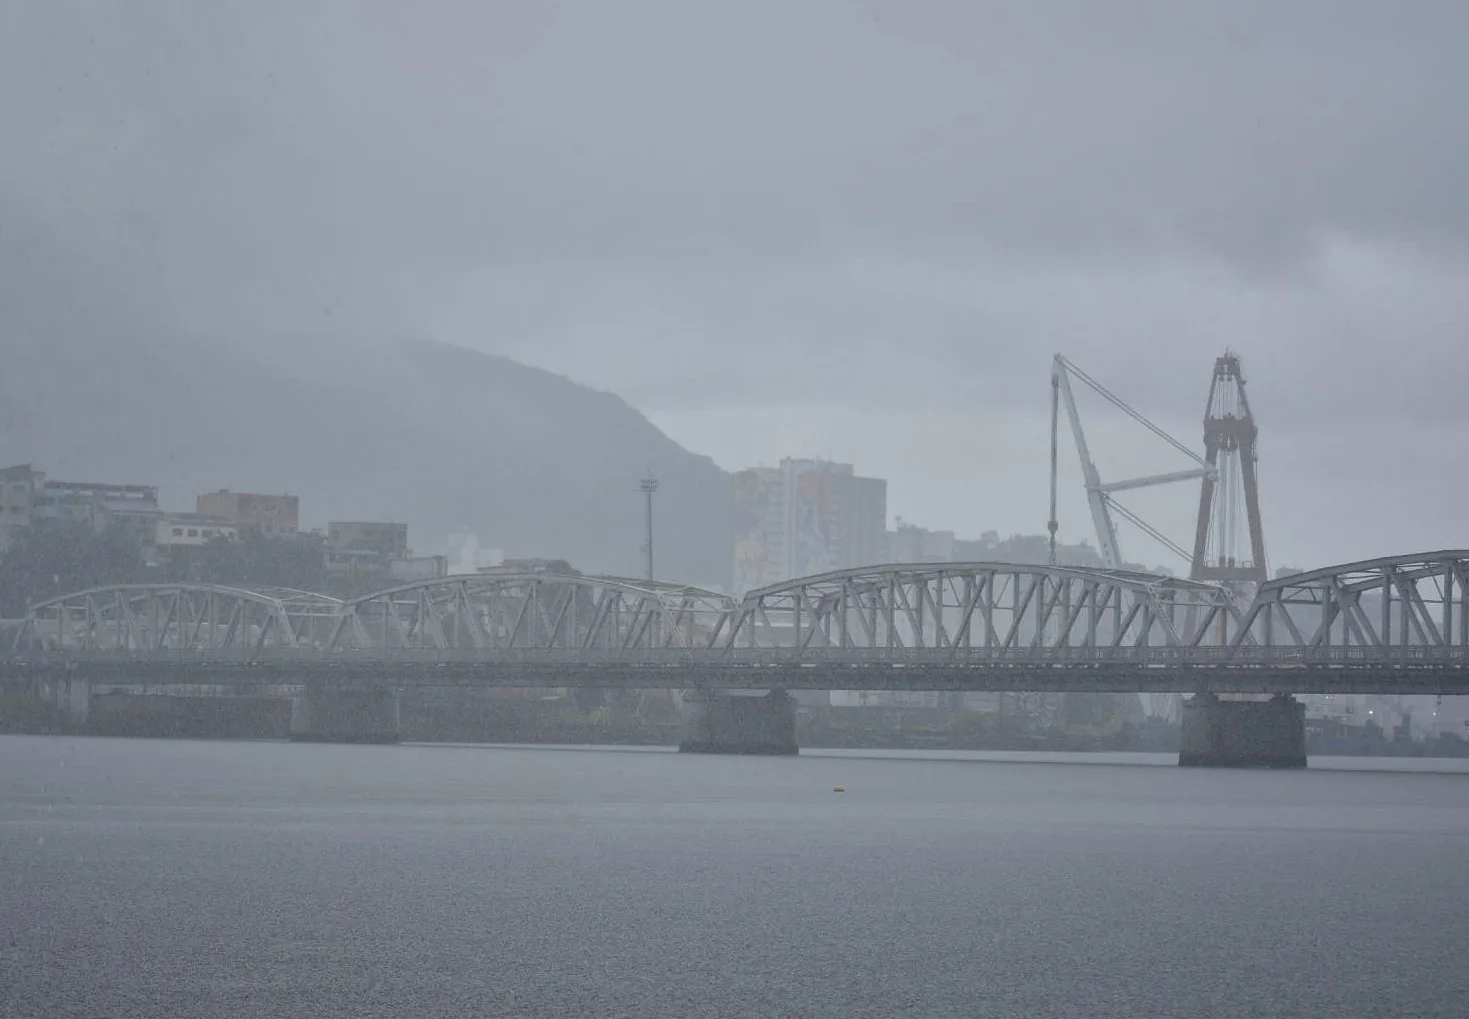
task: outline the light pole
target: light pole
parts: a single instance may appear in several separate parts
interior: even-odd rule
[[[658,479],[650,472],[640,481],[640,489],[645,494],[646,508],[646,543],[644,547],[646,554],[647,579],[651,582],[654,578],[653,496],[659,485]]]

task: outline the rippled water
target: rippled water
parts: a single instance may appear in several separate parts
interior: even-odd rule
[[[1050,764],[1008,755],[827,753],[786,760],[700,757],[654,751],[348,746],[0,737],[0,1016],[580,1016],[1025,1017],[1444,1016],[1469,1013],[1469,774],[1455,762],[1340,762],[1299,773],[1181,771],[1162,757],[1125,755]]]

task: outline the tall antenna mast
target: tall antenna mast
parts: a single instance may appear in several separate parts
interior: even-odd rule
[[[653,496],[659,486],[659,481],[650,468],[648,473],[640,482],[640,489],[644,494],[646,504],[645,508],[646,542],[643,548],[646,554],[646,572],[648,581],[654,581],[654,565]]]
[[[1222,582],[1262,583],[1269,578],[1259,501],[1256,445],[1258,433],[1246,395],[1246,387],[1239,357],[1228,351],[1215,362],[1204,420],[1205,460],[1217,472],[1202,483],[1190,578]]]

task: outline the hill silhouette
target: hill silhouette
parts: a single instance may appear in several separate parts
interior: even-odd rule
[[[407,521],[415,554],[441,554],[450,533],[465,527],[508,555],[559,557],[586,571],[642,574],[643,508],[637,481],[651,468],[662,481],[655,503],[658,574],[689,583],[727,585],[731,568],[729,477],[710,460],[682,448],[619,397],[507,359],[435,342],[400,338],[278,338],[245,343],[183,337],[148,327],[122,294],[109,293],[105,269],[66,257],[0,218],[0,464],[31,462],[57,478],[158,484],[165,507],[191,510],[196,493],[220,488],[300,494],[303,526],[323,526],[329,518]]]

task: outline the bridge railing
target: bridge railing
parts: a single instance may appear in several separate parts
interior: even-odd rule
[[[13,668],[60,665],[157,665],[177,668],[231,666],[317,669],[330,666],[371,668],[453,666],[677,667],[682,666],[776,668],[829,666],[930,668],[1135,666],[1140,667],[1287,667],[1293,665],[1360,667],[1469,666],[1469,647],[1447,646],[1299,648],[1246,646],[1242,647],[988,648],[745,648],[509,649],[330,649],[306,647],[227,648],[204,650],[73,649],[0,653],[0,660]]]

